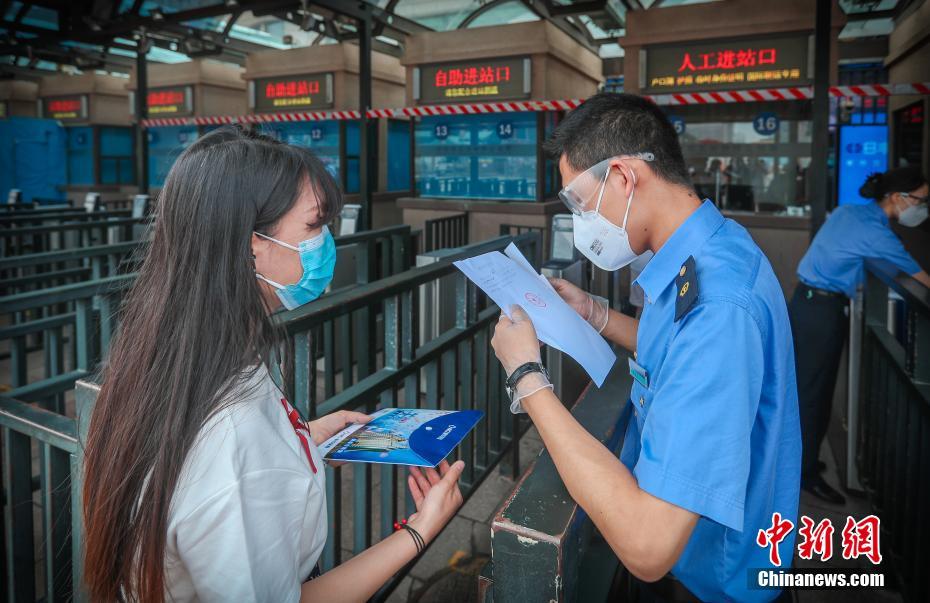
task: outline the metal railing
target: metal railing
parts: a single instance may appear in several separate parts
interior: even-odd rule
[[[118,217],[80,222],[69,221],[57,224],[0,229],[0,257],[5,257],[70,248],[81,248],[101,244],[132,240],[134,236],[133,226],[149,223],[150,218],[126,218]]]
[[[544,252],[543,261],[549,260],[550,242],[551,232],[549,228],[538,226],[534,226],[510,224],[501,224],[499,227],[499,236],[518,236],[527,233],[539,233],[542,238]]]
[[[3,396],[0,400],[0,441],[2,445],[2,485],[5,505],[0,536],[3,543],[1,600],[13,602],[26,601],[64,601],[70,598],[75,573],[72,560],[79,557],[78,541],[72,538],[72,534],[80,534],[80,507],[75,504],[74,492],[80,493],[80,481],[71,479],[73,475],[80,475],[76,420]],[[34,477],[38,473],[40,524],[35,526]],[[36,554],[37,548],[41,551],[38,588]],[[32,452],[34,443],[38,448],[38,462],[33,461]],[[41,540],[36,540],[36,527],[40,528]]]
[[[118,261],[110,258],[115,253],[130,254],[137,243],[125,243],[120,245],[99,247],[1,259],[0,266],[10,268],[61,261],[76,257],[101,258],[100,279],[21,293],[0,298],[0,315],[7,315],[7,326],[0,327],[0,345],[6,345],[11,364],[9,396],[22,400],[40,402],[51,408],[59,408],[63,401],[61,395],[72,389],[76,380],[87,376],[99,359],[106,356],[118,317],[116,313],[123,295],[135,277],[135,273],[117,274]],[[410,226],[400,225],[335,238],[337,249],[352,247],[355,253],[355,285],[364,284],[406,270],[412,263]],[[30,353],[43,351],[44,377],[36,380],[29,380]]]
[[[131,216],[131,210],[123,210],[88,212],[82,209],[73,208],[59,210],[29,213],[21,212],[16,212],[8,214],[0,214],[0,229],[7,229],[21,227],[42,225],[49,222],[60,223],[64,221],[71,222],[79,222],[113,218],[123,218]]]
[[[464,246],[468,244],[468,213],[463,213],[445,217],[426,220],[423,229],[425,238],[423,252],[429,252],[437,250]]]
[[[4,296],[76,282],[91,280],[114,275],[121,271],[122,264],[142,243],[137,240],[123,243],[27,254],[0,258],[0,293]]]
[[[415,268],[369,283],[333,292],[306,306],[276,316],[291,338],[296,365],[290,386],[295,406],[307,419],[341,409],[359,409],[369,412],[385,406],[483,410],[487,415],[456,453],[468,463],[461,482],[466,499],[506,454],[513,454],[512,467],[519,467],[518,440],[526,425],[510,414],[503,388],[503,373],[488,344],[499,313],[451,264],[457,258],[504,248],[512,239],[500,239],[473,246],[436,264]],[[80,509],[82,446],[98,386],[81,380],[76,391],[76,421],[7,397],[0,399],[0,429],[4,491],[8,492],[3,535],[4,559],[13,560],[3,568],[3,580],[9,600],[38,601],[43,593],[35,592],[35,547],[44,551],[45,600],[67,599],[69,585],[61,576],[70,575],[70,584],[81,584],[82,513]],[[325,570],[340,562],[344,547],[358,552],[393,532],[393,520],[415,508],[404,487],[405,480],[396,467],[351,464],[336,468],[326,467],[329,537],[320,562]],[[458,276],[455,326],[422,346],[416,346],[418,288],[453,274]],[[363,348],[344,388],[324,398],[327,368],[333,366],[331,335],[338,332],[340,320],[349,328],[348,340]],[[36,466],[29,453],[33,440],[43,448],[38,487],[43,520],[38,536],[31,520],[33,483]],[[537,266],[540,252],[538,235],[524,235],[514,241]],[[374,317],[380,311],[385,348],[378,354],[372,353]],[[350,519],[353,524],[351,543],[343,543],[342,524]],[[384,599],[403,577],[402,571],[375,598]],[[322,329],[324,341],[320,349],[312,345],[311,334]],[[88,324],[90,299],[83,299],[84,325]],[[380,482],[374,488],[372,478],[376,470]],[[425,395],[420,390],[420,379],[425,380]],[[79,591],[73,600],[86,600]]]
[[[930,553],[924,545],[930,535],[930,518],[926,515],[930,507],[930,458],[930,291],[915,280],[883,265],[869,263],[863,297],[858,408],[858,449],[856,454],[860,480],[876,513],[882,520],[882,548],[898,574],[905,600],[922,601],[930,600],[930,578],[927,573],[930,562]],[[901,298],[893,303],[903,315],[905,328],[895,336],[893,332],[896,312],[890,311],[889,301],[895,294]]]
[[[514,454],[513,467],[518,467],[518,447],[510,445],[520,436],[516,418],[509,413],[503,390],[503,373],[490,352],[490,341],[499,312],[453,265],[454,260],[504,248],[512,240],[537,267],[541,253],[539,235],[529,234],[514,239],[502,238],[471,246],[434,264],[415,268],[371,284],[331,295],[280,316],[292,340],[296,368],[291,386],[294,405],[304,417],[313,417],[344,409],[359,409],[368,412],[385,407],[405,407],[484,410],[486,418],[462,444],[458,452],[467,465],[460,481],[467,498],[508,450]],[[340,562],[342,549],[343,481],[351,480],[353,529],[351,549],[355,554],[371,545],[375,531],[380,539],[390,534],[396,517],[411,513],[414,508],[408,494],[404,496],[403,478],[394,466],[379,466],[380,492],[375,506],[370,495],[373,466],[357,463],[346,470],[327,468],[327,499],[329,503],[329,535],[321,561],[325,570]],[[456,278],[456,317],[455,326],[418,347],[419,289],[451,275]],[[355,342],[356,349],[368,351],[359,355],[354,372],[343,370],[342,390],[337,392],[334,350],[335,337]],[[376,315],[381,313],[385,348],[379,356],[371,345]],[[322,327],[322,350],[312,345],[312,334]],[[382,595],[400,581],[398,577]]]
[[[58,211],[74,209],[75,206],[68,201],[52,200],[45,200],[49,203],[42,203],[43,200],[36,198],[31,202],[9,203],[0,203],[0,215],[7,215],[23,213],[23,214],[53,211]]]
[[[543,449],[536,461],[527,469],[492,520],[492,557],[481,586],[491,591],[494,601],[574,601],[607,600],[606,596],[618,567],[616,556],[596,533],[591,520],[570,496],[547,450]],[[571,410],[574,418],[613,453],[619,454],[627,424],[631,415],[631,406],[620,402],[628,397],[631,383],[629,374],[621,369],[627,364],[620,358],[601,388],[587,387]]]

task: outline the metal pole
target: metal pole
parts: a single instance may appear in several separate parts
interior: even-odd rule
[[[829,194],[827,162],[829,151],[829,101],[831,33],[832,0],[817,0],[815,23],[814,91],[812,103],[812,141],[810,173],[810,200],[811,212],[810,225],[812,239],[825,219],[827,200]]]
[[[136,76],[137,82],[135,100],[136,125],[135,130],[137,177],[139,194],[148,194],[149,190],[148,157],[148,144],[145,130],[142,126],[142,121],[147,118],[147,67],[146,54],[149,47],[149,41],[143,36],[137,41],[138,49],[136,55]]]
[[[372,106],[371,68],[372,62],[372,25],[370,11],[365,7],[365,14],[358,19],[359,45],[359,109],[361,114],[360,121],[359,192],[361,208],[361,229],[366,230],[372,228],[372,217],[371,196],[376,186],[376,171],[372,156],[376,147],[375,132],[375,123],[367,117],[367,112]],[[364,7],[369,6],[364,3],[359,3]]]

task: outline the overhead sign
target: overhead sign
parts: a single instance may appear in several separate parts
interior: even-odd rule
[[[809,47],[810,36],[803,34],[786,37],[723,41],[683,45],[649,47],[644,50],[645,66],[641,83],[644,92],[655,93],[701,90],[763,88],[810,84]]]
[[[413,99],[420,104],[495,99],[520,99],[529,97],[531,90],[531,59],[527,57],[506,57],[451,63],[438,64],[415,67],[413,75]]]
[[[149,116],[160,116],[164,115],[179,116],[187,116],[193,114],[193,90],[191,85],[173,87],[153,88],[148,91],[147,98],[147,108]]]
[[[71,95],[69,96],[47,97],[42,98],[42,117],[52,119],[62,120],[63,121],[88,119],[88,99],[87,95]]]
[[[264,78],[255,79],[250,84],[250,93],[254,111],[259,113],[268,112],[314,110],[333,107],[333,73],[323,73],[305,75]]]

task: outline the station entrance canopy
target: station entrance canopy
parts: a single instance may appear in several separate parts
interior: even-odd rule
[[[174,63],[205,56],[243,65],[248,54],[271,48],[279,49],[359,40],[364,28],[359,25],[360,18],[370,23],[373,49],[401,56],[407,36],[430,31],[441,31],[545,19],[605,59],[623,56],[617,39],[626,34],[628,13],[709,1],[707,0],[535,0],[368,0],[356,2],[333,0],[82,0],[71,1],[51,0],[28,1],[14,0],[3,3],[0,27],[0,75],[30,77],[67,67],[82,70],[103,70],[127,73],[133,68],[137,51],[143,49],[150,62]],[[887,35],[888,22],[905,11],[914,0],[838,0],[848,22],[848,36]],[[301,35],[284,35],[282,28],[268,27],[270,20],[294,25]],[[699,54],[689,54],[696,75],[706,65]],[[734,61],[745,48],[732,48]],[[654,67],[658,69],[663,58],[657,54]],[[682,56],[665,57],[674,63]]]

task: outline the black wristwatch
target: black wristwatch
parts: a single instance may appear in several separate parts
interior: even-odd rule
[[[548,380],[550,380],[549,374],[546,368],[540,362],[528,362],[517,367],[507,379],[505,383],[505,388],[509,398],[512,402],[514,394],[518,381],[527,375],[535,372],[539,372]]]

